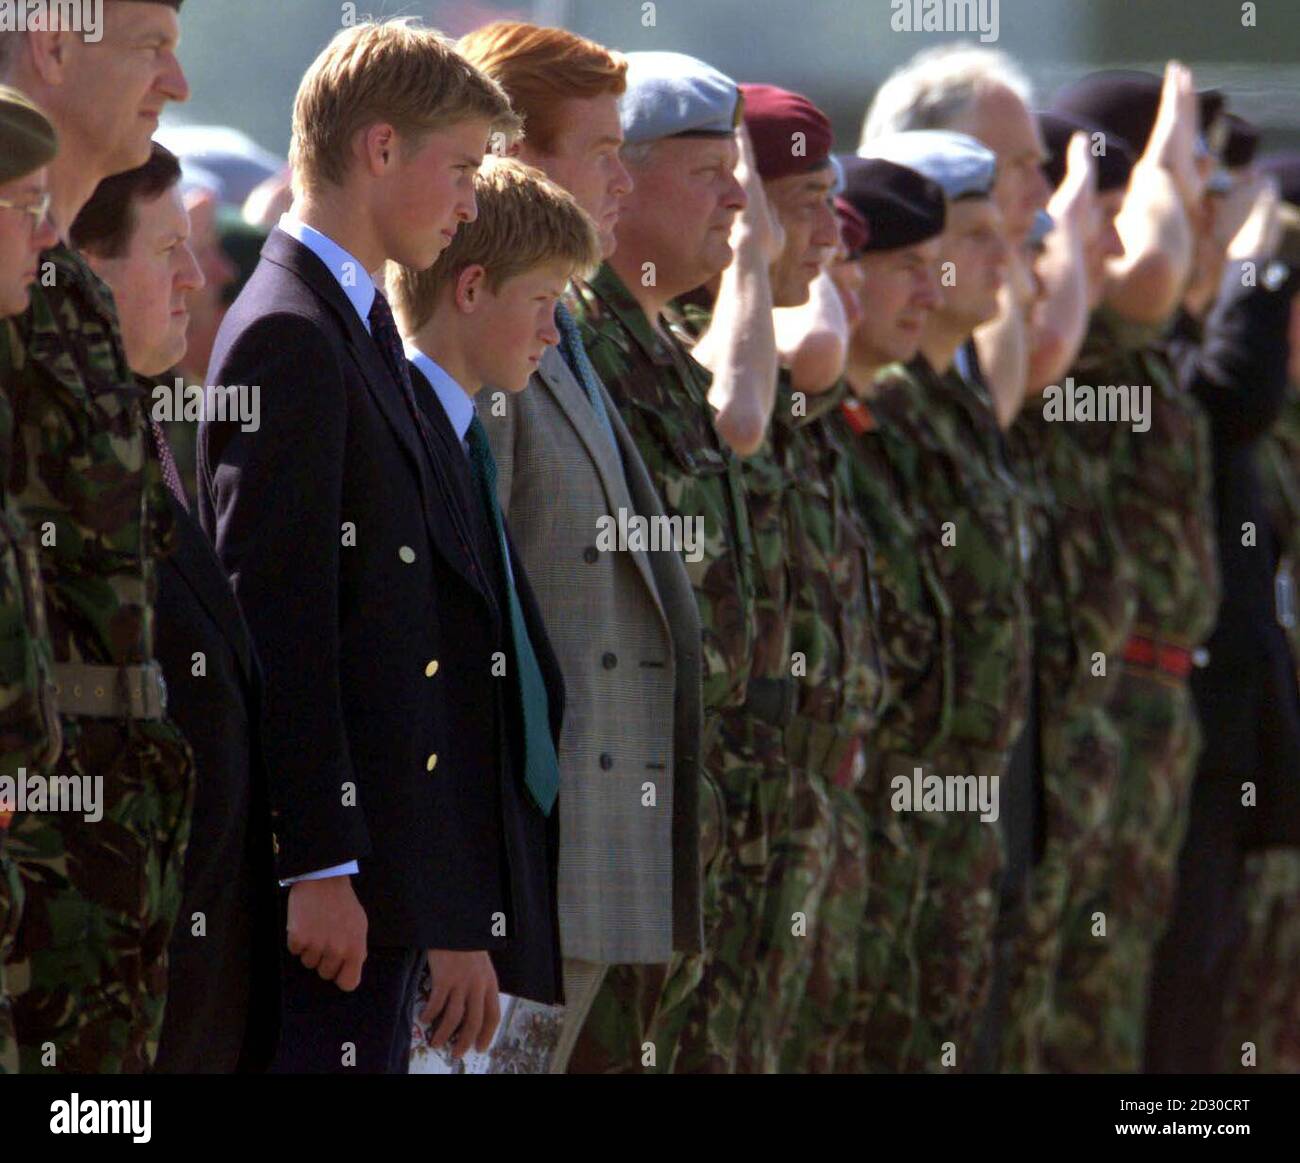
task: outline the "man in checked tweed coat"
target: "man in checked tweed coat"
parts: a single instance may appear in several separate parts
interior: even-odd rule
[[[664,508],[631,436],[581,347],[571,315],[558,308],[559,345],[546,351],[527,391],[507,396],[484,390],[477,403],[497,461],[499,498],[541,605],[567,685],[566,722],[559,753],[564,811],[561,816],[558,901],[567,1013],[549,1069],[561,1073],[609,965],[666,966],[674,952],[700,949],[698,772],[701,720],[699,618],[686,567],[674,547],[607,546],[599,531],[622,513],[656,522]],[[618,107],[627,66],[622,57],[567,31],[499,21],[473,32],[457,46],[466,57],[503,86],[527,124],[519,156],[568,188],[598,226],[606,258],[613,251],[620,204],[633,185],[618,156],[622,135]]]

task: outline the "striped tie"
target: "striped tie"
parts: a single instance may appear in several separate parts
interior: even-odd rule
[[[582,344],[578,326],[572,315],[563,304],[557,304],[555,316],[557,327],[561,334],[560,353],[583,388],[617,455],[618,449],[616,437],[603,397],[600,380]]]

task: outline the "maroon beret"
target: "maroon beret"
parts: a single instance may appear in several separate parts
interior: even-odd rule
[[[832,146],[833,134],[829,118],[807,98],[799,94],[766,84],[740,84],[744,100],[744,120],[754,147],[759,176],[766,181],[817,170],[828,162]]]
[[[843,246],[849,258],[857,258],[870,237],[869,227],[865,217],[851,204],[838,195],[834,200],[834,205],[840,225]]]

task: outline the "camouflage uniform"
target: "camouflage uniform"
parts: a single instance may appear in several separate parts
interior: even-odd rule
[[[147,1069],[154,1055],[165,1000],[168,940],[177,916],[194,781],[192,756],[182,734],[165,718],[110,718],[67,714],[60,715],[64,746],[59,775],[102,780],[102,819],[91,823],[75,812],[28,813],[15,820],[9,841],[26,893],[26,909],[8,965],[22,1069],[26,1071],[137,1072]],[[43,256],[55,271],[55,286],[37,286],[2,371],[15,414],[9,482],[12,499],[38,537],[51,643],[56,664],[136,668],[152,661],[154,556],[167,549],[171,532],[161,470],[154,458],[139,391],[126,364],[111,295],[79,257],[60,245]],[[52,1062],[41,1047],[53,1043]]]
[[[1300,1073],[1300,937],[1300,852],[1293,848],[1262,849],[1247,854],[1242,889],[1245,895],[1245,934],[1225,999],[1225,1059],[1218,1069],[1232,1073]],[[1246,1058],[1246,1044],[1254,1048],[1253,1061]]]
[[[777,949],[769,964],[773,982],[783,985],[784,994],[759,998],[769,1013],[784,1013],[786,1026],[768,1040],[781,1052],[774,1066],[787,1072],[835,1070],[839,1044],[849,1024],[858,976],[859,931],[868,901],[868,822],[857,790],[865,771],[865,745],[885,690],[871,579],[871,557],[866,531],[853,503],[848,458],[851,454],[827,422],[844,401],[844,385],[811,400],[791,393],[783,377],[772,424],[783,435],[790,483],[785,511],[794,597],[792,640],[798,691],[797,712],[785,735],[793,778],[803,774],[804,807],[797,804],[791,833],[777,842],[800,842],[802,871],[794,886],[806,899],[793,895],[779,911],[786,935],[790,929],[790,912],[810,910],[820,895],[818,913],[806,912],[813,957],[801,959],[803,970],[796,973],[790,949]],[[816,810],[824,798],[829,813],[824,822]]]
[[[1032,543],[1020,488],[1009,469],[1004,442],[987,395],[951,370],[940,376],[919,356],[905,369],[893,364],[878,377],[874,414],[910,446],[905,486],[916,498],[920,540],[935,546],[934,561],[953,610],[953,702],[946,737],[930,747],[926,773],[1003,780],[1012,748],[1026,722],[1030,656],[1030,623],[1025,584]],[[905,1063],[912,1071],[973,1067],[975,1036],[989,997],[1004,853],[1003,824],[981,821],[978,811],[914,815],[925,850],[925,882],[909,941],[918,971],[917,1019]]]
[[[790,426],[771,423],[761,448],[741,462],[754,558],[756,635],[745,705],[721,712],[721,785],[728,822],[735,855],[732,880],[719,886],[721,920],[712,946],[706,950],[704,984],[692,1002],[675,1069],[681,1072],[710,1071],[761,1073],[776,1070],[781,1034],[792,1021],[812,959],[811,931],[825,880],[831,824],[829,799],[823,786],[789,763],[785,748],[786,719],[793,708],[792,643],[794,548],[789,535],[786,506],[793,481],[789,468]],[[707,330],[712,313],[699,303],[679,302],[670,314],[673,329],[689,347]]]
[[[954,375],[938,376],[921,357],[906,367],[891,365],[876,378],[877,398],[849,410],[848,421],[862,436],[857,492],[875,546],[881,629],[891,690],[873,744],[865,788],[867,813],[874,826],[870,900],[863,937],[863,974],[853,1027],[839,1058],[841,1069],[944,1069],[943,1043],[953,1042],[959,1070],[969,1063],[990,980],[1003,852],[1001,829],[972,813],[900,813],[893,810],[891,781],[920,768],[925,775],[998,777],[1005,772],[1009,751],[1024,724],[1028,676],[1029,621],[1023,590],[1027,544],[1017,484],[1004,463],[1004,451],[988,400]]]
[[[836,1051],[837,1072],[894,1072],[903,1068],[916,1018],[918,973],[909,939],[920,903],[925,874],[925,835],[918,818],[891,811],[891,775],[927,765],[926,756],[948,734],[953,710],[953,613],[934,558],[939,546],[921,537],[922,521],[915,509],[913,450],[897,432],[878,423],[871,404],[849,398],[826,418],[834,436],[850,453],[847,464],[853,503],[868,533],[873,553],[871,565],[886,683],[885,698],[869,743],[865,775],[855,791],[868,828],[868,897],[858,932],[857,983],[849,998],[850,1018]]]
[[[1068,919],[1045,1046],[1045,1063],[1053,1070],[1119,1072],[1140,1068],[1147,993],[1154,949],[1172,908],[1174,881],[1199,743],[1199,730],[1188,682],[1163,670],[1125,663],[1108,708],[1122,738],[1124,753],[1108,831],[1112,857],[1105,886]],[[1209,637],[1218,605],[1218,573],[1211,499],[1211,467],[1206,424],[1195,401],[1177,388],[1165,357],[1152,345],[1153,331],[1127,326],[1104,309],[1094,313],[1073,377],[1081,385],[1151,385],[1150,429],[1135,433],[1129,424],[1093,422],[1074,426],[1079,443],[1101,472],[1121,537],[1136,567],[1137,603],[1133,634],[1184,650],[1195,650]]]
[[[701,767],[701,860],[704,882],[705,954],[676,956],[666,971],[661,967],[615,966],[609,970],[570,1060],[570,1072],[696,1069],[728,1069],[735,1055],[735,1031],[720,1033],[705,1020],[715,999],[735,996],[736,980],[721,976],[745,956],[740,947],[757,931],[751,889],[766,861],[766,842],[753,767],[729,762],[744,745],[735,735],[736,715],[723,715],[744,704],[755,646],[754,576],[749,517],[740,464],[717,436],[707,398],[710,377],[675,338],[658,336],[629,291],[606,264],[588,284],[577,285],[572,307],[594,367],[621,410],[669,515],[704,519],[703,558],[685,564],[701,607],[705,736]],[[725,957],[710,956],[726,941]]]
[[[34,541],[9,498],[5,484],[10,460],[13,420],[7,395],[0,395],[0,639],[6,646],[0,657],[0,776],[17,779],[21,770],[46,771],[56,760],[60,744],[58,717],[53,702],[49,641],[45,623],[44,599]],[[0,1073],[14,1073],[19,1067],[4,965],[22,914],[22,885],[5,840],[13,821],[13,810],[0,802]],[[15,341],[11,323],[0,320],[0,354],[10,351]]]
[[[1246,934],[1226,1002],[1228,1057],[1222,1068],[1231,1071],[1300,1073],[1300,916],[1300,852],[1288,847],[1248,854],[1244,880]],[[1300,571],[1300,389],[1292,387],[1273,430],[1261,443],[1256,456],[1269,517],[1280,546],[1278,609],[1300,677],[1300,616],[1296,602],[1296,579]],[[1257,1050],[1254,1066],[1243,1064],[1241,1046],[1249,1041]]]
[[[1095,464],[1081,452],[1069,423],[1045,420],[1041,401],[1029,401],[1008,434],[1018,476],[1031,495],[1036,550],[1030,592],[1034,615],[1043,787],[1044,844],[1030,883],[1024,929],[1016,939],[1008,990],[1009,1000],[999,1062],[1004,1071],[1039,1071],[1064,923],[1101,887],[1106,871],[1106,827],[1119,775],[1122,743],[1105,706],[1115,687],[1136,603],[1134,568],[1123,547]]]

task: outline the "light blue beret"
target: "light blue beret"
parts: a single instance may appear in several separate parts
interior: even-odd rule
[[[996,155],[971,136],[946,130],[915,130],[886,135],[865,142],[858,151],[863,158],[880,158],[911,168],[940,185],[949,203],[965,197],[986,197],[991,193],[996,175]]]
[[[730,136],[739,124],[741,115],[739,88],[733,80],[704,62],[685,54],[659,51],[625,53],[628,64],[626,75],[627,87],[619,102],[621,122],[626,144],[633,144],[681,135],[704,136]]]
[[[1036,213],[1027,241],[1030,246],[1036,247],[1043,243],[1047,236],[1055,228],[1055,221],[1047,211],[1039,209]]]

